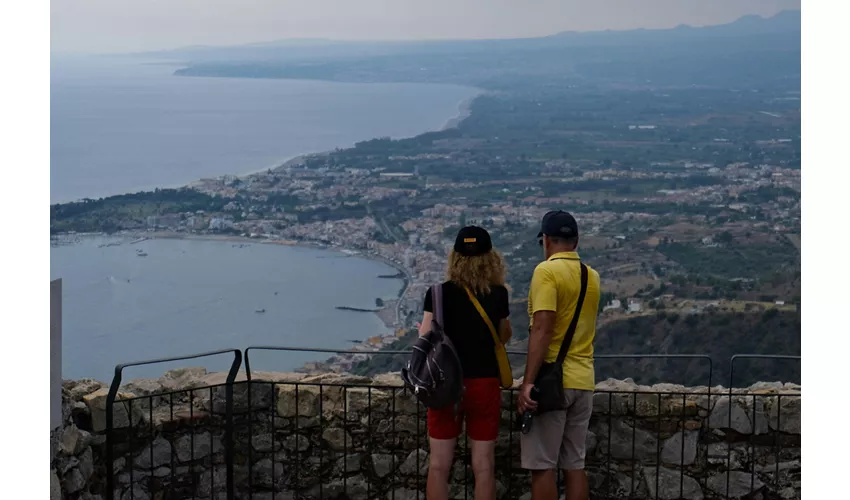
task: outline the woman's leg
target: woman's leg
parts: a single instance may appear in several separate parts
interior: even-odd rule
[[[429,466],[426,490],[426,500],[448,500],[448,484],[452,466],[455,447],[458,439],[436,439],[432,437],[430,440],[430,447]]]
[[[471,450],[472,460],[472,467],[475,481],[474,496],[474,500],[496,500],[495,460],[495,441],[477,441],[470,439],[469,441]]]
[[[475,479],[474,500],[496,500],[495,463],[495,444],[498,436],[501,413],[501,390],[498,379],[492,378],[468,380],[466,386],[468,402],[466,417],[467,421],[467,430],[472,456],[472,465]]]

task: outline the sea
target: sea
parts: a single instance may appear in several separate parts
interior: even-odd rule
[[[172,76],[175,64],[124,58],[51,58],[51,204],[187,184],[202,178],[266,170],[300,154],[345,147],[376,137],[407,137],[444,127],[479,90],[461,86],[410,84],[349,84],[325,82]],[[336,306],[374,308],[376,299],[397,297],[402,281],[377,277],[396,274],[396,270],[376,261],[318,249],[215,241],[157,239],[135,244],[124,238],[83,237],[70,244],[51,246],[51,278],[63,280],[63,378],[111,379],[115,364],[260,344],[341,349],[388,329],[373,313],[336,310]],[[285,372],[326,356],[307,353],[259,352],[251,357],[252,368]],[[229,362],[226,356],[128,368],[124,378],[159,376],[166,369],[190,365],[225,370]]]
[[[166,187],[179,187],[202,178],[231,174],[239,175],[272,168],[297,155],[353,146],[355,142],[381,137],[402,138],[440,129],[460,113],[459,107],[480,92],[475,88],[437,84],[357,84],[296,80],[189,77],[172,76],[179,64],[114,57],[61,57],[51,59],[51,204]]]
[[[109,382],[117,364],[194,354],[230,348],[243,349],[250,346],[286,346],[349,350],[355,341],[393,332],[372,312],[341,310],[336,306],[375,310],[377,299],[396,299],[404,284],[400,279],[378,277],[396,275],[399,271],[380,262],[335,251],[247,241],[211,241],[196,239],[152,239],[139,242],[137,237],[84,236],[51,248],[51,279],[62,278],[62,327],[63,379],[92,378]],[[301,367],[305,362],[325,359],[330,355],[304,352],[257,351],[250,354],[251,370],[288,371]],[[123,378],[156,378],[169,369],[187,366],[203,366],[213,371],[226,370],[234,355],[225,355],[129,368]]]

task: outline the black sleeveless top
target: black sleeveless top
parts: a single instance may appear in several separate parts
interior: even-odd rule
[[[495,355],[493,338],[487,325],[463,288],[456,285],[452,282],[446,282],[442,284],[445,331],[457,350],[465,378],[490,378],[499,376],[498,364]],[[509,304],[507,288],[499,285],[491,285],[489,294],[476,296],[493,324],[497,331],[500,320],[509,317]],[[430,287],[425,296],[424,311],[434,313]]]

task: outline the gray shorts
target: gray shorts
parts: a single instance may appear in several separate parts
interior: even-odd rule
[[[564,389],[567,406],[565,411],[553,411],[534,416],[531,429],[528,434],[521,434],[521,467],[528,470],[551,470],[559,468],[566,470],[584,470],[587,433],[593,406],[593,391],[570,389]]]

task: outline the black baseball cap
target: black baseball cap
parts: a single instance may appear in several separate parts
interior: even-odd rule
[[[488,252],[492,249],[492,242],[489,233],[483,228],[476,226],[465,226],[458,232],[454,246],[454,251],[464,256],[475,256],[482,255]]]
[[[572,238],[578,236],[578,228],[576,220],[570,213],[559,210],[547,212],[543,217],[541,224],[541,229],[537,237],[541,238],[544,234],[551,237]]]

